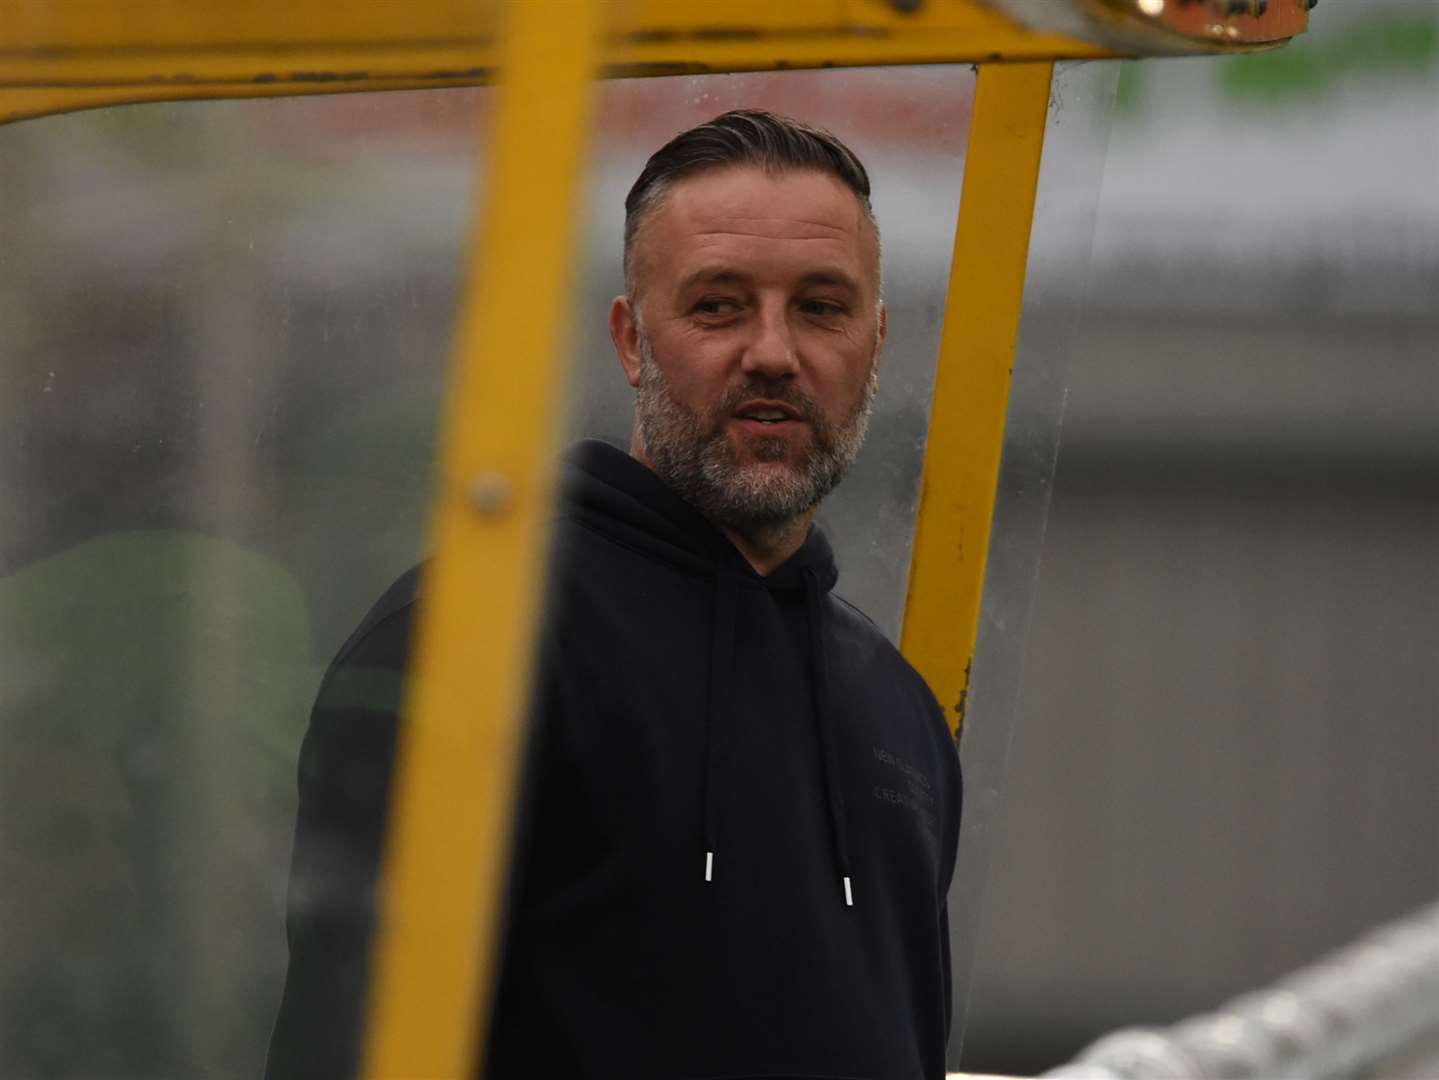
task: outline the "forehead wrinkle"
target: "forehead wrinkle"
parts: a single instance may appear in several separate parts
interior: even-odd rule
[[[836,222],[794,217],[789,215],[749,215],[715,213],[702,216],[728,221],[742,225],[746,223],[793,225],[809,226],[836,232],[846,231],[851,222],[835,223]]]
[[[750,283],[756,279],[756,274],[749,270],[724,264],[701,266],[679,278],[679,287],[683,289],[699,283]],[[859,283],[843,266],[833,265],[814,268],[799,275],[797,281],[804,285],[833,285],[851,289],[860,288]]]
[[[738,237],[748,239],[759,239],[777,242],[827,242],[831,243],[842,238],[829,235],[813,236],[758,236],[753,233],[738,231],[718,230],[706,230],[693,234],[694,238],[699,239],[714,237]]]
[[[804,234],[812,230],[827,238],[839,239],[858,235],[857,220],[838,223],[783,216],[747,216],[718,213],[692,216],[689,224],[695,235],[710,234],[802,239],[808,238]]]

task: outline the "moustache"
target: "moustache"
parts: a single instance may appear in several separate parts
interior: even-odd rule
[[[768,379],[763,377],[752,377],[744,383],[731,387],[711,410],[711,417],[719,421],[729,416],[743,403],[758,398],[781,403],[793,408],[807,423],[814,424],[822,419],[822,415],[814,399],[787,382]]]

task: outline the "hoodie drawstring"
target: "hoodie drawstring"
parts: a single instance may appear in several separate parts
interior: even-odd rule
[[[713,882],[716,867],[717,803],[728,758],[721,749],[732,741],[725,736],[733,724],[731,690],[733,683],[738,596],[741,585],[737,577],[722,572],[716,575],[705,720],[702,842],[704,855],[704,881]],[[843,800],[840,791],[839,765],[829,691],[829,676],[823,624],[825,589],[817,569],[806,567],[803,572],[806,618],[808,633],[812,704],[833,854],[846,906],[854,904]]]
[[[809,630],[812,695],[817,738],[820,749],[820,759],[836,867],[843,886],[846,906],[854,906],[844,810],[839,781],[839,768],[833,719],[829,699],[829,677],[824,640],[823,615],[824,597],[819,575],[813,568],[806,568],[804,574],[806,597],[806,614]]]
[[[722,734],[731,723],[731,688],[733,684],[736,623],[739,583],[733,576],[720,573],[716,575],[715,585],[704,743],[705,764],[702,836],[704,855],[704,881],[713,881],[715,857],[716,823],[716,806],[724,763],[719,743],[727,743]]]

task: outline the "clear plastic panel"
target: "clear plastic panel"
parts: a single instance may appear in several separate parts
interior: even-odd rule
[[[322,668],[382,589],[420,556],[451,321],[488,93],[481,90],[132,106],[0,126],[0,415],[0,819],[0,1076],[255,1076],[261,1068],[285,969],[284,907],[294,813],[296,753]]]
[[[0,851],[9,887],[0,913],[0,1075],[255,1075],[262,1063],[285,967],[284,911],[299,743],[322,669],[382,589],[421,557],[448,342],[489,91],[452,91],[133,106],[0,126],[0,466],[8,504],[0,528]],[[825,125],[847,140],[870,166],[883,241],[890,331],[869,445],[821,514],[842,568],[839,590],[898,638],[974,83],[970,67],[619,80],[601,87],[586,261],[581,272],[570,433],[628,442],[631,400],[605,332],[607,303],[619,290],[623,196],[648,154],[678,130],[736,106],[764,106]]]
[[[1039,1074],[1120,1026],[1176,1024],[1269,984],[1439,894],[1439,519],[1439,56],[1429,0],[1376,0],[1371,4],[1319,4],[1307,35],[1276,52],[1231,57],[1147,60],[1123,64],[1095,234],[1088,301],[1079,327],[1043,570],[1028,645],[1000,831],[995,842],[965,1062],[976,1073]]]
[[[995,828],[1005,789],[1005,772],[1060,438],[1074,334],[1082,309],[1118,74],[1117,62],[1056,64],[1033,222],[1029,260],[988,558],[968,710],[961,740],[966,799],[956,879],[950,898],[951,924],[966,929],[952,938],[952,960],[956,993],[950,1062],[958,1067],[970,992],[983,992],[970,983],[976,948],[984,929],[984,898]]]

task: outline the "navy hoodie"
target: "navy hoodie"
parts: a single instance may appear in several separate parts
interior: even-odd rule
[[[962,795],[958,760],[943,714],[924,682],[869,620],[831,591],[838,577],[830,547],[817,529],[785,564],[761,578],[717,529],[640,463],[606,444],[586,442],[566,462],[539,656],[506,936],[484,1074],[494,1080],[521,1078],[940,1078],[951,1008],[945,896],[952,876]],[[324,680],[301,754],[300,797],[289,912],[290,967],[267,1075],[319,1079],[354,1074],[384,812],[397,726],[395,709],[418,592],[414,571],[392,586],[345,645]]]

